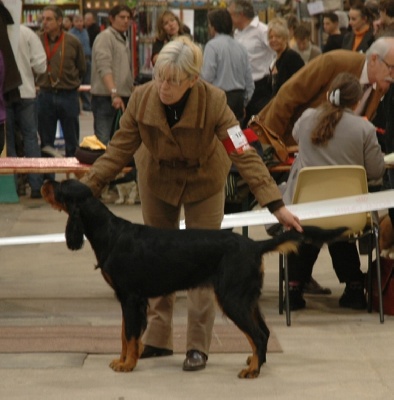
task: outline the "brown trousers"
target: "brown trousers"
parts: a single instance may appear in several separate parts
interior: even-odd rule
[[[186,351],[194,349],[201,351],[208,355],[211,342],[212,332],[216,310],[215,300],[213,290],[196,288],[187,292],[187,306],[188,314]],[[142,339],[143,343],[160,348],[173,349],[173,311],[176,295],[175,293],[170,295],[149,300],[148,319],[148,325]],[[162,228],[178,228],[182,205],[174,206],[162,201],[153,194],[145,183],[140,181],[139,188],[143,218],[146,225]],[[219,229],[224,215],[224,190],[211,197],[198,202],[183,204],[186,228],[197,228]]]

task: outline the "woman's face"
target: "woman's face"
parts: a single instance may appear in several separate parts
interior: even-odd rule
[[[185,73],[181,73],[179,80],[176,74],[170,72],[166,72],[158,75],[155,79],[156,84],[161,102],[166,105],[174,104],[180,100],[188,89],[192,87],[196,83],[197,78],[192,78]]]
[[[169,37],[175,36],[179,34],[179,25],[176,19],[173,15],[169,14],[163,17],[163,28],[166,33]]]
[[[268,34],[268,39],[270,47],[278,54],[280,54],[286,49],[287,45],[287,40],[274,29],[271,29]]]
[[[362,29],[367,23],[367,19],[361,15],[361,10],[351,9],[349,11],[349,24],[351,27],[353,31],[358,31]]]

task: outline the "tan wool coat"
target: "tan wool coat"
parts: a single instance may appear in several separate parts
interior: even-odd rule
[[[228,136],[227,129],[239,124],[227,104],[224,92],[202,80],[198,80],[192,88],[180,121],[170,128],[167,122],[164,106],[161,102],[154,81],[137,87],[131,97],[126,110],[120,121],[120,129],[116,132],[107,149],[105,154],[96,161],[91,170],[82,180],[97,194],[125,166],[130,162],[134,154],[138,172],[138,179],[148,183],[152,191],[158,198],[175,206],[184,203],[199,201],[215,194],[224,189],[225,182],[232,162],[237,166],[243,178],[247,181],[259,204],[263,206],[273,202],[276,204],[270,207],[270,211],[275,211],[281,201],[281,194],[265,165],[253,148],[241,154],[228,155],[222,143]]]
[[[294,143],[291,136],[291,132],[295,122],[307,108],[316,108],[326,100],[327,92],[332,81],[340,72],[349,72],[360,78],[366,58],[365,54],[355,52],[347,50],[334,50],[319,56],[314,59],[302,68],[287,81],[280,89],[277,94],[264,108],[259,114],[260,119],[262,119],[268,127],[278,134],[285,137],[285,141],[290,144]],[[377,90],[373,90],[369,98],[364,115],[370,120],[375,116],[378,105],[384,94],[378,87]]]

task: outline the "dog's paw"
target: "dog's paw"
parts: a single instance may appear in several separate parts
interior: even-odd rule
[[[136,365],[136,363],[130,362],[126,362],[121,359],[115,359],[109,364],[110,368],[116,372],[129,372],[133,371]]]
[[[260,372],[258,369],[254,369],[249,368],[245,369],[244,369],[239,372],[238,377],[242,379],[253,379],[258,377]]]

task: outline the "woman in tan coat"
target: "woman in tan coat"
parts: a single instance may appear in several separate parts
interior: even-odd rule
[[[301,230],[298,219],[286,209],[277,186],[255,150],[249,146],[234,115],[227,105],[224,92],[199,79],[202,62],[202,53],[199,47],[186,37],[181,37],[165,45],[154,66],[154,80],[136,88],[132,95],[118,130],[111,141],[105,154],[96,161],[90,172],[83,180],[96,194],[125,166],[130,162],[134,154],[139,176],[139,187],[144,223],[151,226],[178,229],[181,207],[184,208],[186,227],[219,229],[223,218],[225,181],[232,161],[236,165],[261,206],[267,206],[283,225]],[[213,293],[210,289],[196,289],[188,292],[188,312],[187,353],[183,369],[189,371],[203,369],[207,361],[215,312]],[[148,318],[148,326],[143,338],[145,348],[141,358],[168,355],[172,355],[172,315],[175,293],[164,297],[151,299]]]

